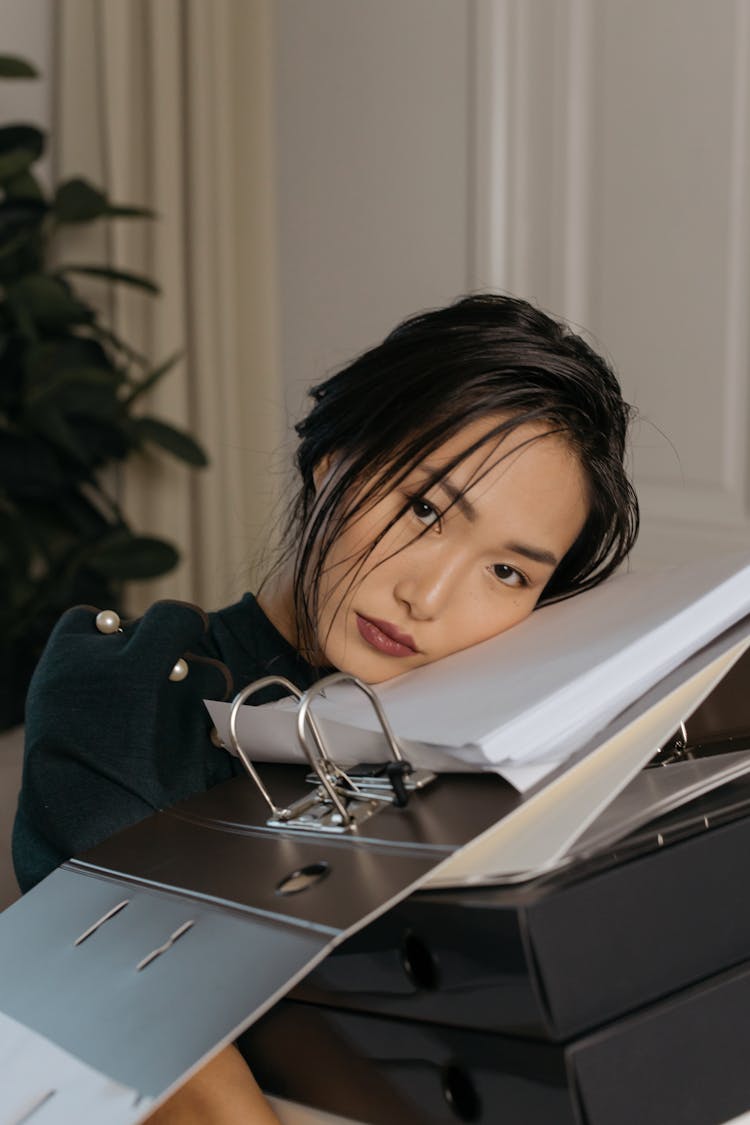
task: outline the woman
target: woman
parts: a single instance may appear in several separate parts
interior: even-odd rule
[[[335,667],[375,684],[510,629],[542,603],[573,595],[602,581],[622,563],[637,534],[637,504],[623,465],[629,413],[612,370],[579,336],[522,300],[478,295],[403,322],[380,344],[313,390],[314,407],[299,426],[298,468],[302,483],[288,523],[282,558],[257,595],[209,616],[183,603],[158,603],[140,621],[121,627],[116,617],[81,606],[64,615],[51,637],[28,694],[24,777],[14,835],[14,855],[19,882],[24,891],[64,860],[152,812],[226,779],[242,768],[213,739],[202,699],[229,698],[246,683],[274,671],[305,689],[322,673]]]

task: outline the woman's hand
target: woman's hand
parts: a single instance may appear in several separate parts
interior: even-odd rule
[[[232,1045],[223,1050],[201,1069],[166,1102],[147,1118],[147,1125],[280,1125],[279,1119],[272,1110],[256,1083],[247,1065],[236,1047]]]

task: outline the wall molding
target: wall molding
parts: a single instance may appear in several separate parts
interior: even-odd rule
[[[648,528],[679,543],[702,533],[714,544],[750,542],[749,378],[750,231],[750,4],[736,0],[709,16],[697,0],[663,0],[657,15],[664,25],[649,32],[654,9],[644,0],[635,0],[625,15],[614,0],[556,0],[554,5],[532,5],[520,0],[478,0],[474,25],[476,87],[474,268],[477,284],[526,296],[594,334],[594,345],[612,348],[628,394],[654,423],[636,436],[636,482]],[[655,274],[640,263],[633,246],[657,253],[645,236],[656,213],[665,216],[663,257]],[[697,120],[687,73],[691,63],[712,96],[703,120]],[[698,321],[704,310],[700,276],[683,291],[685,251],[696,240],[695,271],[705,270],[705,336]],[[695,148],[695,171],[680,179],[672,213],[668,188]],[[650,84],[629,122],[631,94],[644,75]],[[700,239],[711,246],[712,257],[703,265]],[[704,349],[685,349],[692,332]],[[617,34],[627,13],[628,41]],[[726,138],[712,126],[730,120]],[[612,123],[623,127],[621,153]],[[660,308],[666,312],[664,335],[660,335]],[[713,156],[700,158],[704,138]],[[708,371],[701,354],[717,358]],[[638,206],[644,207],[642,227],[638,225]],[[683,104],[674,90],[690,94]]]

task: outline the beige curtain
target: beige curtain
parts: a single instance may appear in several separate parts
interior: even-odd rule
[[[57,176],[83,174],[105,187],[115,201],[151,205],[160,217],[154,222],[117,220],[92,233],[73,234],[64,250],[68,258],[104,261],[154,277],[164,293],[156,300],[122,287],[108,296],[106,310],[122,337],[158,361],[179,350],[184,358],[156,389],[146,408],[198,436],[210,456],[210,469],[194,473],[164,455],[128,467],[118,486],[135,529],[173,540],[184,556],[179,570],[154,583],[132,585],[130,601],[134,612],[158,596],[186,598],[213,609],[254,584],[253,566],[258,547],[266,542],[279,487],[279,474],[268,470],[282,437],[282,394],[279,382],[272,114],[272,0],[58,0],[57,19],[55,158]]]

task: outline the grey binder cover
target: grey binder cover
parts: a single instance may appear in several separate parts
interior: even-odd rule
[[[493,826],[538,799],[545,808],[550,780],[522,798],[498,777],[452,774],[412,798],[406,810],[388,807],[371,819],[356,837],[324,837],[267,828],[261,796],[247,779],[237,779],[144,820],[52,874],[0,917],[0,1012],[100,1074],[132,1091],[132,1107],[118,1122],[129,1125],[142,1119],[198,1066],[258,1018],[338,944],[420,886],[475,838],[491,843]],[[621,732],[728,653],[739,655],[748,625],[732,629],[633,705],[614,726]],[[20,1111],[10,1071],[0,1083],[1,1125],[63,1125],[65,1076],[55,1086],[40,1072],[37,1108]],[[600,758],[611,781],[614,769],[605,744],[581,749],[555,776],[565,792],[581,770],[590,783]],[[616,794],[656,748],[635,739],[618,762]],[[283,881],[303,868],[316,873],[316,881],[298,894],[279,894]],[[277,766],[272,784],[299,792],[299,770]]]

